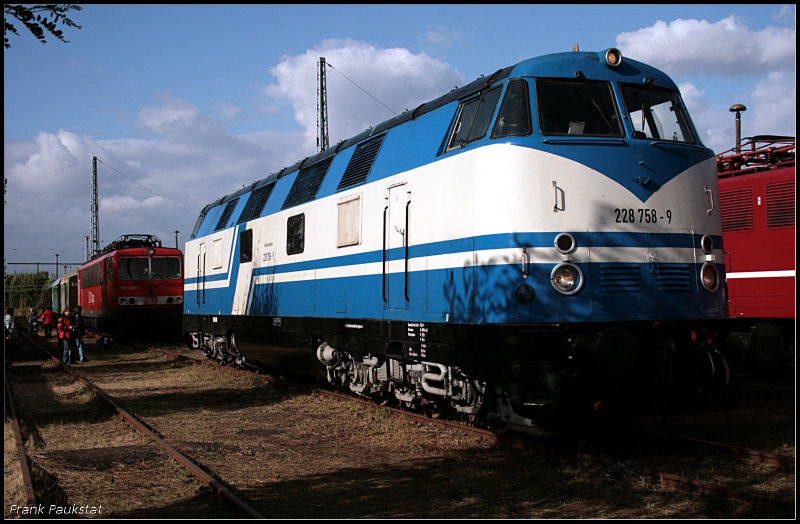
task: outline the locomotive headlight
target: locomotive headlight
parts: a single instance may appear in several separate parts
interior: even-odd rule
[[[701,267],[701,281],[705,290],[714,293],[719,287],[720,280],[718,271],[715,265],[707,262]]]
[[[126,306],[126,299],[124,297],[120,297],[118,300],[119,304],[124,306],[125,304]]]
[[[618,49],[614,48],[609,48],[605,53],[605,61],[608,66],[612,67],[616,67],[620,65],[622,61],[622,57],[621,53]]]
[[[561,263],[555,267],[551,273],[550,281],[555,290],[564,295],[572,295],[576,293],[582,288],[583,282],[583,274],[579,267],[571,263]]]
[[[575,239],[571,234],[567,233],[560,233],[555,239],[554,244],[557,251],[562,254],[568,254],[574,252],[577,246]]]
[[[709,235],[704,235],[701,240],[701,246],[704,253],[708,254],[712,253],[714,246],[712,237]]]
[[[132,297],[128,299],[128,304],[133,305],[136,303],[136,299]]]
[[[177,304],[182,304],[183,302],[183,298],[179,296],[175,298],[175,300]]]

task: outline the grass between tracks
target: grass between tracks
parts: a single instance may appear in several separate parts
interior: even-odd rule
[[[117,342],[112,353],[89,352],[90,363],[77,366],[79,372],[110,394],[123,407],[157,430],[167,441],[248,500],[265,516],[275,518],[788,518],[785,510],[671,492],[644,481],[631,467],[608,468],[539,452],[497,448],[459,432],[394,416],[387,410],[373,410],[352,402],[321,398],[312,385],[289,379],[272,380],[194,365]],[[49,454],[37,451],[42,444],[34,437],[28,448],[69,502],[114,490],[112,516],[153,518],[204,515],[189,508],[203,491],[180,465],[154,451],[120,423],[77,388],[50,376],[39,404],[57,403],[57,415],[41,416],[35,423],[44,443],[62,443]],[[745,485],[736,487],[782,497],[794,483],[794,475],[776,475],[773,467],[743,463],[719,474],[724,480],[739,475]],[[702,468],[725,468],[708,458]],[[687,468],[698,456],[672,459],[673,464],[685,459]],[[205,511],[205,517],[224,516],[224,512]],[[720,421],[706,416],[706,424]],[[125,449],[123,455],[104,456]]]

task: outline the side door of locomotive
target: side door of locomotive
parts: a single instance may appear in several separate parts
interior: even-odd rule
[[[408,284],[409,261],[408,257],[409,239],[408,225],[411,200],[411,195],[406,182],[388,188],[388,204],[384,248],[385,264],[384,269],[385,273],[384,282],[388,309],[399,310],[407,309],[407,304],[410,299]]]
[[[258,243],[259,239],[254,237],[254,229],[252,226],[247,229],[242,229],[238,231],[239,239],[239,248],[238,259],[239,269],[234,290],[234,294],[232,308],[232,315],[247,314],[248,305],[253,279],[253,272],[256,260],[259,254]]]
[[[95,304],[94,307],[99,315],[103,317],[109,307],[110,292],[109,294],[110,287],[113,281],[113,264],[111,258],[106,258],[101,261],[101,269],[102,273],[101,280],[101,291],[100,304]],[[110,298],[116,302],[115,296]]]
[[[196,306],[198,310],[203,311],[205,308],[205,294],[206,272],[207,247],[205,243],[201,243],[199,246],[196,262]]]

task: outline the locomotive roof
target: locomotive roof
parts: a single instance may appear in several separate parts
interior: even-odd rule
[[[619,74],[630,78],[631,83],[642,83],[648,79],[656,86],[676,90],[677,86],[666,74],[655,68],[625,57],[619,65],[612,70],[604,63],[605,52],[577,52],[573,51],[540,56],[528,59],[511,66],[500,69],[487,77],[483,75],[461,88],[455,88],[448,93],[368,129],[355,136],[340,142],[314,155],[305,158],[292,165],[216,200],[203,208],[201,214],[206,213],[213,208],[275,181],[296,171],[332,156],[346,148],[357,144],[370,137],[397,126],[456,100],[472,95],[510,77],[527,77],[566,78],[572,79],[582,76],[596,80],[619,80]]]

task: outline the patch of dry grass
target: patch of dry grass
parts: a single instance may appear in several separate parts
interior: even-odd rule
[[[498,448],[457,431],[413,422],[385,411],[366,408],[357,403],[319,397],[313,385],[286,379],[266,381],[261,377],[199,366],[117,343],[111,353],[98,354],[78,370],[161,434],[165,439],[245,498],[265,516],[275,518],[781,518],[788,517],[778,510],[672,492],[632,474],[535,451]],[[48,427],[48,434],[67,439],[68,432],[81,433],[93,449],[127,448],[127,461],[116,460],[97,477],[95,489],[114,489],[126,474],[135,487],[115,493],[119,504],[128,504],[118,514],[127,517],[167,517],[185,502],[201,500],[206,490],[182,475],[178,465],[158,454],[140,451],[144,446],[104,432],[94,425],[90,436],[82,418],[66,423],[64,428]],[[794,475],[777,476],[770,469],[744,462],[719,477],[741,476],[745,489],[761,486],[765,494],[783,493],[794,484]],[[55,381],[61,404],[90,405],[79,393]],[[691,475],[696,456],[685,458],[685,465],[672,456],[665,463]],[[687,427],[714,427],[718,419],[709,417],[701,424],[676,420]],[[721,470],[724,466],[710,458],[699,465],[704,470]],[[93,462],[83,457],[94,468],[101,468],[103,456],[93,456]],[[153,493],[137,496],[145,486]],[[793,440],[784,442],[793,452]]]
[[[12,504],[20,507],[26,504],[26,497],[21,467],[16,445],[16,440],[14,436],[13,425],[10,419],[6,416],[4,424],[4,519],[15,518],[17,517],[10,512]]]

